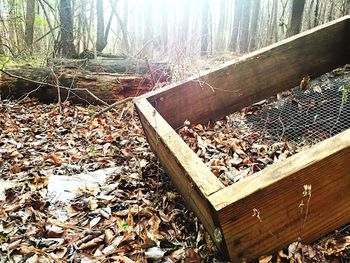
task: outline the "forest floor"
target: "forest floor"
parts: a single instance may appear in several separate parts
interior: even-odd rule
[[[136,114],[131,104],[93,118],[96,108],[71,105],[67,102],[63,104],[61,113],[57,104],[41,104],[34,100],[28,100],[18,104],[6,101],[0,102],[0,167],[1,181],[0,206],[1,262],[186,262],[221,262],[222,258],[205,230],[194,214],[187,210],[182,199],[162,169],[147,143]],[[350,250],[345,248],[350,244],[350,230],[346,227],[312,245],[291,244],[286,250],[267,257],[261,258],[260,262],[297,262],[301,257],[306,262],[347,262],[350,258]],[[81,178],[88,177],[88,184],[80,183],[80,188],[72,189],[68,187],[77,173]],[[97,170],[102,174],[102,179],[95,173],[90,173]]]
[[[0,172],[1,176],[0,213],[1,254],[2,262],[61,262],[126,262],[154,260],[161,260],[167,262],[177,262],[185,259],[188,262],[197,262],[202,259],[213,263],[216,250],[197,218],[185,208],[183,201],[163,171],[147,143],[143,131],[131,104],[124,106],[114,112],[108,112],[92,119],[96,108],[64,104],[61,113],[57,104],[45,105],[33,100],[28,100],[20,104],[4,101],[0,102]],[[115,171],[105,170],[105,179],[87,188],[75,189],[74,197],[65,197],[61,201],[55,190],[64,194],[60,189],[65,180],[56,182],[50,187],[51,177],[85,173],[116,166]]]
[[[194,214],[186,208],[182,199],[150,149],[132,103],[125,104],[112,111],[94,117],[101,107],[72,105],[66,101],[60,107],[56,104],[43,104],[30,98],[20,103],[12,101],[0,101],[0,262],[223,262],[222,256],[213,244],[209,236]],[[350,227],[346,226],[312,244],[304,245],[296,242],[275,254],[261,258],[258,262],[350,262]],[[240,142],[235,141],[232,149],[238,151],[233,161],[244,162],[239,150],[245,151]],[[203,128],[194,127],[196,133]]]

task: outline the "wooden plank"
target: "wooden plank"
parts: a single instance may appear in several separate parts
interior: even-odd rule
[[[153,151],[159,158],[168,174],[174,183],[190,209],[195,212],[209,233],[213,236],[215,230],[219,225],[215,217],[216,213],[208,201],[206,197],[225,187],[220,180],[211,173],[209,169],[159,114],[146,99],[136,99],[135,103],[141,122],[149,143]],[[218,247],[224,251],[224,247],[222,247],[222,243],[216,242]]]
[[[349,51],[348,41],[349,29],[348,24],[350,16],[347,16],[297,35],[247,55],[238,60],[226,63],[212,70],[202,72],[181,82],[175,83],[145,96],[173,128],[180,127],[186,119],[192,123],[205,122],[219,118],[234,111],[282,91],[298,85],[303,76],[307,74],[316,77],[349,62],[348,49]]]
[[[291,157],[281,163],[275,164],[254,175],[211,195],[209,199],[217,211],[225,240],[232,261],[237,262],[243,259],[249,260],[273,251],[295,241],[301,236],[303,241],[309,242],[319,238],[323,235],[350,221],[350,129],[341,133]],[[308,206],[307,198],[303,196],[304,185],[312,185],[310,202]],[[258,209],[261,220],[253,216],[253,209]],[[302,199],[304,204],[302,215],[300,206]],[[305,212],[308,207],[308,215],[305,217]],[[304,227],[301,226],[306,219]]]

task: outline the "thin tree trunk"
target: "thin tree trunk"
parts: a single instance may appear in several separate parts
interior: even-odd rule
[[[220,52],[224,51],[225,43],[225,38],[224,33],[225,33],[224,29],[226,17],[226,1],[224,0],[220,0],[219,6],[220,4],[220,9],[219,22],[217,28],[215,44],[215,50],[218,52]]]
[[[278,31],[277,22],[278,4],[278,0],[273,0],[272,8],[271,13],[272,13],[271,18],[269,29],[269,39],[270,39],[269,43],[274,43],[278,41]]]
[[[73,30],[72,12],[71,5],[71,1],[69,0],[60,0],[60,11],[61,33],[62,56],[68,58],[72,58],[76,56],[76,53],[74,45]]]
[[[333,14],[334,6],[334,2],[331,2],[331,5],[328,17],[328,21],[334,20],[333,19]]]
[[[0,36],[0,55],[4,55],[5,53],[3,46],[3,42],[2,38],[3,40],[1,33]]]
[[[209,14],[209,4],[208,0],[204,0],[202,3],[202,18],[201,29],[202,27],[201,34],[201,56],[205,56],[207,55],[208,47],[208,32]]]
[[[316,27],[319,23],[319,0],[316,0],[316,3],[314,15],[314,20],[313,27]]]
[[[191,5],[190,1],[185,1],[183,7],[183,12],[182,10],[183,15],[181,21],[180,31],[179,36],[180,34],[179,40],[179,44],[183,53],[183,55],[186,55],[187,51],[188,39],[189,25],[190,11]]]
[[[35,8],[35,0],[28,0],[26,1],[27,5],[26,8],[25,27],[25,40],[26,48],[29,52],[31,54],[33,50],[33,42],[34,28]]]
[[[130,51],[128,37],[127,31],[128,27],[129,13],[129,1],[124,1],[123,12],[123,31],[122,29],[123,37],[122,46],[123,50],[125,50],[128,54]]]
[[[258,23],[260,20],[259,21],[260,5],[260,0],[253,0],[252,5],[253,10],[252,11],[252,20],[250,32],[251,37],[250,44],[250,49],[248,50],[252,51],[257,49],[258,35]]]
[[[97,21],[96,42],[96,50],[97,52],[101,52],[105,47],[108,44],[105,42],[104,33],[105,30],[104,25],[104,12],[103,1],[99,0],[96,0]]]
[[[289,34],[290,36],[293,35],[300,33],[302,22],[303,13],[305,4],[305,0],[293,0],[292,9],[292,13],[291,24]]]
[[[127,29],[124,24],[117,11],[115,5],[115,1],[110,1],[112,9],[112,13],[115,15],[117,19],[121,30],[123,35],[123,46],[125,47],[125,51],[128,53],[130,52],[130,48],[128,38]]]
[[[233,25],[232,28],[231,37],[229,46],[229,50],[234,51],[238,50],[237,49],[237,45],[239,29],[240,29],[241,19],[243,3],[244,0],[235,0],[234,9]]]
[[[248,36],[249,38],[249,30],[250,20],[251,4],[251,0],[244,0],[242,11],[242,24],[240,32],[240,52],[243,53],[247,52],[249,47]]]
[[[163,55],[168,53],[168,11],[166,7],[167,5],[163,0],[162,2],[162,6],[163,12],[162,17],[161,34],[161,43]]]

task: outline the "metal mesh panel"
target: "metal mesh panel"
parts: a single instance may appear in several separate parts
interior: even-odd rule
[[[298,88],[282,99],[271,98],[262,103],[255,104],[249,108],[249,113],[246,114],[246,124],[259,134],[261,140],[282,140],[286,139],[295,143],[304,145],[317,142],[332,136],[350,128],[350,96],[349,92],[350,84],[350,68],[342,68],[311,81],[306,91]]]

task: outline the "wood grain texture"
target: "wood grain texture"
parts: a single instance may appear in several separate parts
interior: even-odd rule
[[[190,209],[194,211],[212,236],[216,228],[220,229],[224,236],[224,242],[216,243],[224,253],[228,251],[232,262],[252,259],[275,250],[301,237],[303,241],[312,241],[343,224],[350,222],[350,129],[344,132],[267,169],[236,184],[225,188],[176,133],[173,128],[181,127],[185,120],[195,123],[213,120],[253,103],[299,84],[302,77],[307,74],[316,77],[350,61],[350,16],[345,17],[295,36],[245,56],[237,61],[229,62],[211,71],[206,71],[185,80],[139,97],[135,102],[147,139]],[[305,223],[302,228],[307,201],[303,195],[304,185],[312,185],[312,194]],[[257,209],[261,218],[253,217],[253,209]],[[304,204],[303,212],[299,206],[303,200]]]
[[[307,74],[316,77],[350,61],[348,40],[350,15],[342,18],[292,37],[242,57],[237,61],[231,61],[211,70],[202,72],[181,82],[175,83],[145,96],[171,126],[176,128],[182,125],[184,121],[188,120],[192,123],[205,122],[219,118],[265,98],[298,85],[303,76]]]
[[[134,100],[144,130],[149,143],[153,151],[158,157],[190,209],[195,212],[209,233],[213,235],[215,229],[220,226],[215,218],[216,214],[207,199],[208,196],[224,188],[224,185],[211,173],[209,169],[199,158],[186,144],[179,136],[165,121],[146,99]],[[221,243],[217,243],[217,246],[224,250]]]
[[[282,162],[271,166],[256,174],[211,195],[209,199],[217,211],[227,247],[233,262],[239,261],[244,258],[249,260],[274,251],[296,240],[301,236],[303,241],[310,242],[346,223],[350,222],[350,129],[339,134],[293,156]],[[307,205],[307,198],[303,198],[303,185],[312,185],[308,214],[306,218],[305,226],[301,229],[301,225],[304,219]],[[259,211],[262,222],[257,218],[253,216],[253,208]],[[302,215],[300,206],[302,199],[304,204]]]

